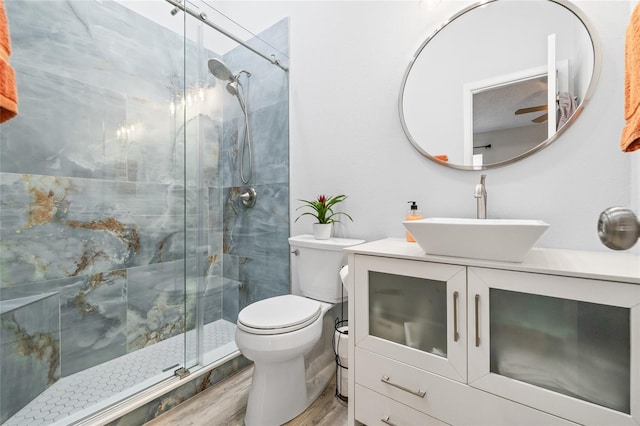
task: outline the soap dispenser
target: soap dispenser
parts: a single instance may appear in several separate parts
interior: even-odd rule
[[[414,220],[418,220],[423,218],[422,214],[418,208],[418,207],[415,201],[408,201],[410,202],[407,202],[411,204],[410,209],[406,216],[406,220],[409,221]],[[406,232],[406,240],[409,242],[416,242],[416,241],[411,234],[407,231]]]

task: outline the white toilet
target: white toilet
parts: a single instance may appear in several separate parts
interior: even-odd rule
[[[292,277],[294,294],[273,297],[255,302],[241,310],[238,316],[235,340],[238,348],[245,357],[254,362],[254,372],[244,421],[247,426],[281,425],[295,417],[306,409],[326,386],[335,370],[331,341],[333,334],[333,318],[324,315],[336,304],[346,300],[339,273],[341,268],[346,264],[343,248],[363,243],[363,240],[336,238],[316,240],[310,234],[288,238],[292,254]]]

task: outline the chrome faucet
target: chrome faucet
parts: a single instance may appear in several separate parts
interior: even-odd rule
[[[481,177],[480,183],[475,186],[475,190],[474,195],[477,201],[477,219],[487,219],[487,194],[485,184],[486,175],[484,173]]]

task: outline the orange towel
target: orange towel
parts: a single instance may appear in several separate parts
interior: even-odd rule
[[[11,52],[10,44],[8,20],[6,14],[4,6],[4,0],[0,0],[0,123],[4,122],[16,116],[18,112],[17,105],[18,100],[17,95],[17,90],[14,70],[9,63],[9,56]]]
[[[638,4],[632,14],[631,19],[626,34],[625,57],[625,116],[626,124],[623,130],[620,144],[623,151],[630,152],[640,149],[640,4]]]

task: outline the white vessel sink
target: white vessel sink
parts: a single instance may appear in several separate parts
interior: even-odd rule
[[[404,221],[403,224],[412,235],[426,254],[513,262],[521,262],[532,247],[549,226],[546,222],[535,220],[442,218],[430,218],[412,221]]]

